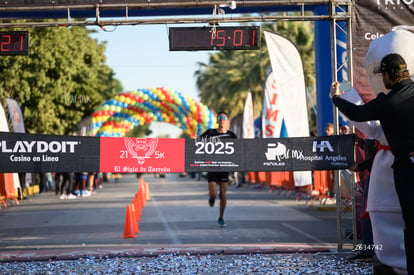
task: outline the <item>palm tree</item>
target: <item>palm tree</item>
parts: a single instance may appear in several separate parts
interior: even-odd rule
[[[227,110],[232,118],[242,112],[245,99],[249,91],[252,93],[255,110],[255,115],[260,115],[262,107],[262,99],[266,77],[269,71],[270,65],[270,59],[267,50],[264,35],[261,35],[261,49],[253,51],[221,51],[210,54],[208,64],[202,63],[198,63],[199,68],[195,73],[196,79],[196,84],[199,90],[201,101],[215,111]],[[306,87],[313,92],[315,80],[314,75],[313,26],[311,22],[297,22],[285,21],[287,22],[267,23],[261,25],[261,31],[267,31],[279,34],[291,40],[297,47],[302,57],[304,66]]]

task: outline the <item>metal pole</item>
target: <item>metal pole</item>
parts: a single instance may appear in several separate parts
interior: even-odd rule
[[[333,183],[336,188],[335,196],[336,202],[336,207],[337,229],[337,249],[341,251],[343,247],[342,238],[342,229],[341,206],[341,189],[340,174],[338,170],[333,170],[334,178],[334,183]],[[331,22],[331,48],[332,56],[331,54],[332,66],[332,80],[337,82],[337,64],[336,33],[336,19],[334,15],[336,13],[335,9],[335,5],[332,3],[330,6],[330,13],[332,17]],[[334,130],[335,134],[338,134],[338,112],[337,108],[333,105],[333,116]]]
[[[347,47],[348,69],[348,78],[352,85],[353,87],[353,59],[352,36],[352,17],[350,17],[346,19],[347,32]],[[353,173],[352,188],[352,227],[353,237],[352,239],[354,248],[357,244],[358,242],[357,231],[357,211],[356,204],[357,206],[356,197],[356,183],[355,176]],[[351,5],[347,6],[352,10],[352,6]],[[353,132],[351,133],[354,133],[354,129]]]

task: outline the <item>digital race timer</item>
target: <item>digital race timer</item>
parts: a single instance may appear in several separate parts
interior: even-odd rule
[[[29,49],[28,32],[26,31],[11,31],[7,32],[0,32],[0,55],[25,55],[29,54]]]
[[[169,45],[170,51],[186,51],[209,50],[255,50],[260,48],[260,27],[256,26],[242,26],[238,27],[195,27],[173,28],[169,28]]]

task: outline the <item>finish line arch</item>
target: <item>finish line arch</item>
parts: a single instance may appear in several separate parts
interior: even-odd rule
[[[111,137],[122,137],[135,127],[140,126],[154,122],[163,122],[175,125],[183,130],[185,134],[193,138],[200,135],[204,130],[215,127],[216,119],[214,113],[205,105],[188,96],[182,94],[178,92],[161,87],[161,88],[138,89],[133,91],[123,92],[108,100],[98,107],[92,115],[92,127],[91,134],[96,136]]]

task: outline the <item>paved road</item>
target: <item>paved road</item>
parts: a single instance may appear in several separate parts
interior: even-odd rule
[[[195,181],[188,176],[183,178],[175,174],[168,174],[166,178],[156,178],[152,175],[145,175],[144,179],[149,185],[151,199],[144,208],[139,226],[140,231],[136,238],[122,238],[124,228],[127,205],[131,203],[138,189],[138,179],[133,174],[125,174],[117,184],[112,180],[91,196],[70,200],[61,200],[52,193],[37,195],[21,202],[19,206],[13,206],[0,210],[0,238],[1,242],[0,259],[46,258],[50,257],[67,258],[87,254],[95,254],[127,253],[141,255],[162,253],[170,251],[190,251],[199,253],[204,252],[245,253],[249,251],[266,252],[320,252],[333,251],[337,248],[335,211],[321,211],[300,201],[251,185],[240,188],[230,184],[228,192],[228,205],[224,216],[228,226],[223,228],[217,226],[218,210],[218,199],[214,208],[208,207],[207,186],[205,181]],[[350,251],[351,245],[345,245],[345,252]]]
[[[350,248],[337,252],[335,211],[321,211],[305,203],[256,186],[246,186],[240,189],[231,184],[228,191],[228,205],[225,216],[228,226],[223,228],[217,226],[218,205],[212,208],[208,206],[207,185],[205,181],[195,181],[188,177],[182,178],[175,174],[168,174],[166,178],[155,178],[151,175],[145,175],[144,179],[149,185],[151,200],[146,203],[139,225],[139,233],[136,238],[123,238],[126,210],[138,190],[138,179],[133,175],[124,175],[119,183],[110,182],[91,196],[70,200],[61,200],[53,193],[37,195],[0,211],[0,274],[7,274],[253,274],[372,274],[373,262],[350,262],[345,259],[350,255]]]

